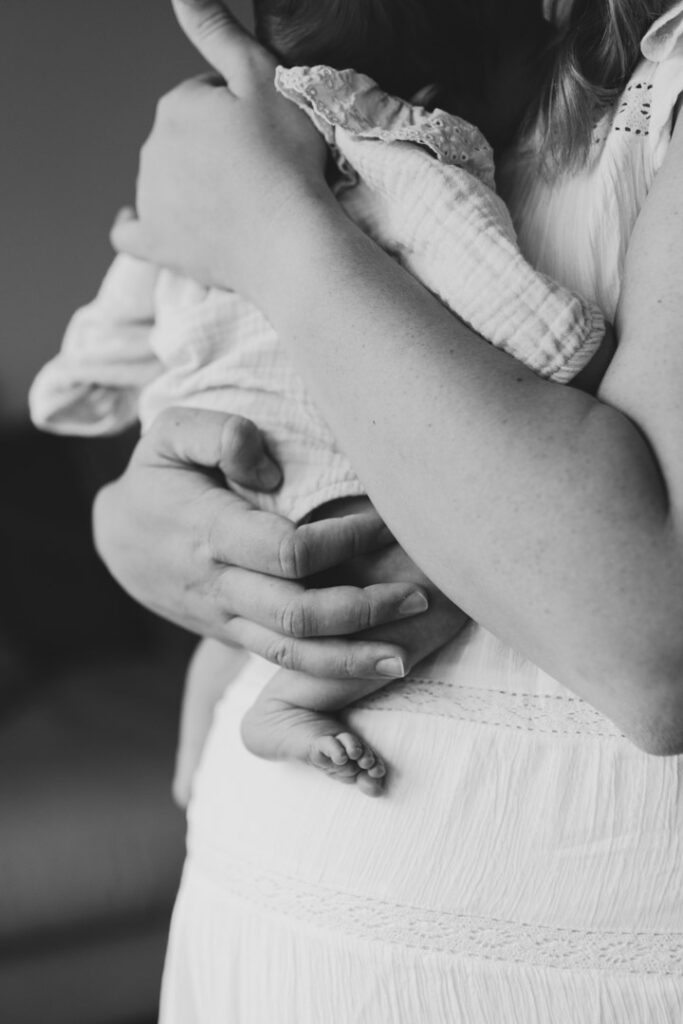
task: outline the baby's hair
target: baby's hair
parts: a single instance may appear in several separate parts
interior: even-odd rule
[[[258,37],[286,64],[328,64],[339,69],[349,67],[368,75],[390,93],[407,98],[426,85],[436,84],[440,87],[439,104],[446,107],[449,95],[455,94],[467,67],[473,64],[472,41],[481,39],[482,8],[488,5],[480,0],[254,0]],[[470,53],[458,43],[466,39],[470,40]]]
[[[550,74],[542,94],[538,114],[539,127],[545,142],[540,158],[545,169],[553,173],[580,168],[587,160],[594,123],[600,108],[614,101],[626,85],[640,58],[640,40],[654,20],[672,6],[672,0],[574,0],[569,19],[560,31]]]

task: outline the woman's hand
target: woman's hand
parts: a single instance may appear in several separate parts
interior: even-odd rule
[[[93,512],[98,550],[115,577],[133,597],[160,615],[192,631],[245,647],[280,665],[327,677],[394,677],[432,647],[431,631],[423,649],[411,630],[402,644],[400,630],[388,639],[348,639],[344,636],[402,619],[404,626],[416,611],[404,602],[417,594],[419,611],[424,610],[424,589],[413,581],[382,584],[380,574],[360,584],[311,589],[305,585],[307,577],[388,546],[393,540],[374,510],[295,527],[287,519],[257,510],[224,487],[227,478],[256,489],[270,490],[280,482],[280,472],[266,453],[258,430],[246,419],[207,411],[179,408],[166,411],[138,445],[123,477],[100,492]]]
[[[393,542],[374,551],[365,553],[322,574],[319,579],[309,582],[324,586],[347,585],[364,587],[389,581],[411,581],[427,595],[429,605],[423,612],[405,620],[390,622],[358,634],[359,638],[379,640],[400,645],[407,653],[406,669],[410,669],[455,637],[469,621],[469,616],[449,600],[426,576],[398,543]],[[354,498],[324,506],[315,514],[321,518],[372,508],[369,498]]]
[[[404,620],[392,622],[366,630],[358,635],[359,639],[399,644],[406,653],[404,664],[407,671],[450,641],[458,634],[470,620],[469,616],[453,603],[426,577],[398,543],[394,543],[386,547],[353,560],[348,566],[342,566],[331,578],[336,581],[362,587],[389,580],[411,581],[419,585],[427,596],[430,605],[425,612]]]
[[[306,116],[274,90],[275,59],[239,25],[218,0],[173,0],[176,13],[189,38],[223,78],[219,80],[207,76],[184,83],[160,100],[152,133],[142,149],[136,201],[137,214],[123,213],[113,228],[112,239],[115,248],[179,270],[204,283],[233,288],[252,299],[267,267],[270,243],[283,218],[295,225],[300,204],[332,198],[324,179],[326,146]]]

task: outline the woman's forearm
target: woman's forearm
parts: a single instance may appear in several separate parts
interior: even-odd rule
[[[623,414],[579,392],[549,384],[477,338],[338,213],[323,203],[300,219],[297,237],[269,262],[279,273],[265,273],[261,301],[310,383],[335,432],[379,510],[411,555],[438,586],[473,616],[602,709],[633,735],[659,690],[666,706],[683,656],[681,539],[672,521],[659,466],[639,429]],[[643,720],[641,741],[652,746],[647,734],[661,727]]]

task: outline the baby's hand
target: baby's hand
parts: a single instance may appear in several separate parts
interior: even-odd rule
[[[407,652],[408,660],[404,667],[406,672],[456,636],[469,621],[469,616],[454,604],[439,591],[398,544],[393,543],[373,553],[360,556],[312,581],[314,586],[346,585],[361,586],[390,582],[410,582],[418,584],[427,595],[427,605],[422,613],[358,633],[358,638],[379,640],[396,644]],[[372,506],[368,498],[356,498],[326,506],[317,512],[316,518],[343,515],[366,510]]]

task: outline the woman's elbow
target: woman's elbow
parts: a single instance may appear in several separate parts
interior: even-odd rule
[[[683,649],[679,655],[665,659],[659,658],[657,668],[640,672],[637,680],[631,680],[630,689],[633,698],[623,724],[625,734],[639,749],[654,756],[669,757],[683,754]]]
[[[598,631],[593,634],[594,643],[584,650],[582,693],[595,696],[595,701],[631,742],[644,752],[657,756],[675,756],[683,754],[683,586],[651,586],[645,576],[639,592],[643,599],[641,606],[631,604],[609,620],[603,620]]]

